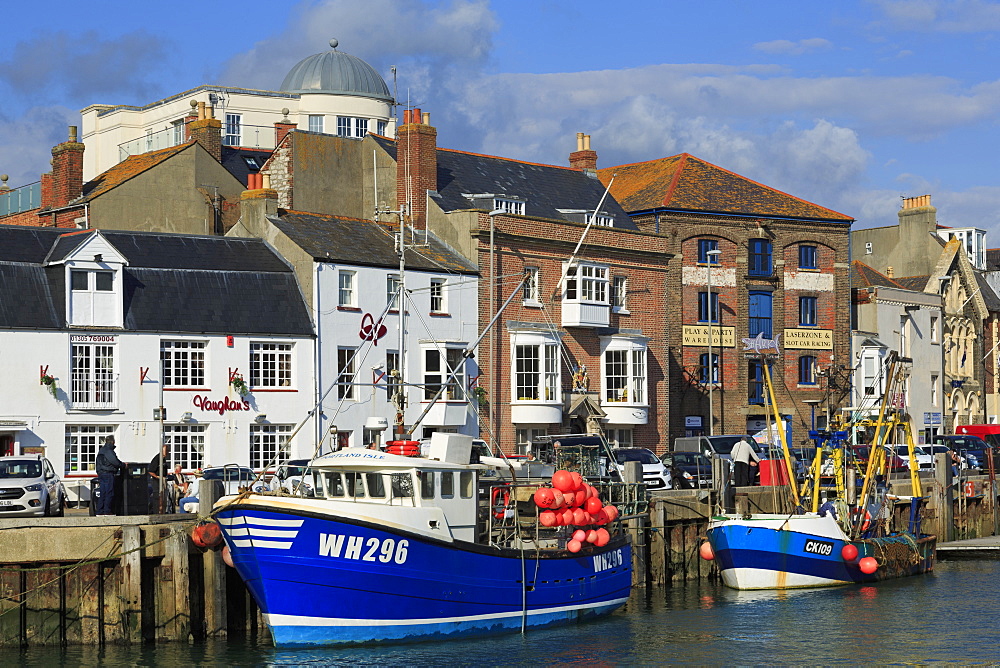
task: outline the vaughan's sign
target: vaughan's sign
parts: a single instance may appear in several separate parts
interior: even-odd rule
[[[193,404],[198,408],[204,411],[215,412],[222,415],[229,411],[250,411],[250,404],[246,401],[237,401],[227,397],[221,400],[212,400],[206,396],[196,395],[193,399]]]

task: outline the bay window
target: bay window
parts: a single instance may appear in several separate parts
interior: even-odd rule
[[[647,350],[645,340],[620,337],[605,338],[605,349],[603,355],[603,376],[602,381],[603,391],[602,395],[603,403],[611,403],[635,405],[647,405]]]
[[[424,367],[423,372],[424,400],[433,400],[443,385],[447,385],[440,398],[447,401],[464,401],[466,397],[465,389],[466,385],[465,360],[464,349],[460,348],[424,349]]]
[[[559,388],[558,383],[560,368],[557,344],[539,342],[514,345],[514,400],[521,401],[559,402]]]

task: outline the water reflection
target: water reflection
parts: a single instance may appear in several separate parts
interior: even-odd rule
[[[1000,605],[1000,562],[943,562],[933,574],[872,585],[782,592],[738,592],[708,583],[635,591],[626,607],[608,618],[577,626],[488,639],[340,650],[276,650],[268,644],[220,641],[135,647],[0,650],[0,665],[59,666],[104,665],[165,666],[282,666],[371,665],[410,666],[471,665],[606,666],[665,664],[727,665],[878,664],[995,664],[1000,662],[1000,636],[994,620]]]

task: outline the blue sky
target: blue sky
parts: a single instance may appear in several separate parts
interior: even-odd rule
[[[73,2],[22,3],[5,15],[6,38],[0,45],[0,173],[9,174],[11,187],[31,182],[48,169],[49,152],[88,104],[144,104],[207,82],[273,90],[296,61],[324,49],[333,36],[342,50],[367,60],[390,81],[389,67],[397,66],[399,98],[432,113],[441,146],[564,165],[580,131],[590,134],[602,168],[687,152],[755,180],[854,217],[858,227],[894,224],[901,196],[931,194],[942,225],[985,227],[990,246],[1000,246],[999,185],[1000,58],[995,55],[1000,35],[1000,3],[977,0],[699,1],[485,0],[343,0],[204,2],[194,7],[152,0],[108,0],[98,5]]]

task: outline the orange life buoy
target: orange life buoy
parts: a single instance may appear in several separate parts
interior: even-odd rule
[[[510,499],[510,492],[509,487],[503,486],[497,486],[493,488],[491,496],[491,505],[493,509],[494,518],[499,520],[505,518],[505,512],[509,505]],[[502,491],[502,505],[498,505],[498,502],[501,498]]]
[[[856,508],[852,512],[854,523],[856,524],[860,521],[860,531],[865,532],[870,528],[872,517],[869,511],[865,509],[862,515],[861,509]]]

